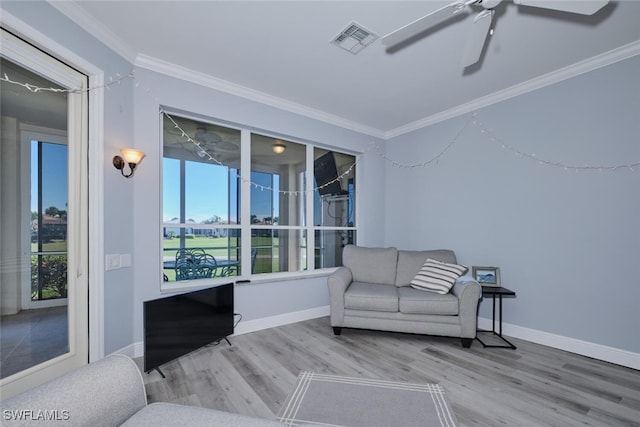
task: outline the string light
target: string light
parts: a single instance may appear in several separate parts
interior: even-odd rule
[[[12,84],[26,88],[29,91],[33,93],[43,92],[64,93],[71,93],[75,94],[89,92],[102,88],[108,89],[113,85],[120,84],[123,80],[136,78],[134,77],[135,70],[133,70],[126,75],[122,75],[116,72],[115,79],[113,76],[109,78],[109,82],[104,84],[83,89],[81,88],[73,88],[69,89],[49,87],[41,87],[28,83],[18,82],[10,79],[8,75],[5,73],[0,77],[0,81]]]
[[[567,171],[575,171],[576,173],[580,171],[613,171],[624,170],[633,171],[640,166],[640,162],[627,164],[609,165],[591,165],[587,164],[583,165],[567,164],[560,160],[550,160],[538,157],[535,153],[528,153],[520,150],[512,145],[505,142],[500,138],[495,136],[492,130],[485,126],[481,121],[477,119],[477,113],[473,113],[473,124],[479,127],[481,134],[486,135],[489,140],[494,143],[499,143],[501,148],[511,151],[517,158],[523,158],[537,162],[540,165],[556,167],[562,168]]]
[[[444,156],[447,152],[458,140],[460,136],[467,127],[473,121],[474,117],[473,116],[468,120],[467,120],[445,147],[439,152],[434,156],[427,160],[421,162],[406,164],[401,163],[394,160],[390,158],[380,150],[378,150],[378,155],[385,160],[391,163],[392,166],[399,168],[408,168],[425,167],[431,165],[437,165],[440,158]]]
[[[484,135],[492,143],[499,144],[501,148],[512,152],[517,157],[534,161],[541,165],[562,168],[567,171],[573,171],[577,173],[581,171],[616,171],[623,170],[634,171],[640,167],[640,162],[614,165],[584,165],[566,164],[562,161],[554,161],[538,157],[535,153],[528,153],[520,150],[500,138],[495,136],[493,131],[487,127],[477,118],[478,114],[474,112],[471,117],[445,146],[442,150],[428,160],[414,163],[402,163],[389,158],[373,141],[367,150],[344,172],[334,179],[320,186],[314,187],[313,192],[329,186],[341,180],[352,171],[370,149],[376,149],[379,156],[394,167],[401,168],[413,168],[437,165],[439,161],[458,140],[460,136],[470,123],[480,128],[480,134]],[[78,88],[66,89],[50,87],[41,87],[28,83],[14,81],[5,73],[0,77],[0,81],[23,87],[32,93],[46,92],[65,93],[81,93],[90,92],[102,88],[109,90],[111,86],[118,84],[127,79],[135,79],[135,69],[124,75],[116,73],[115,77],[110,77],[108,83],[83,89]],[[221,166],[227,167],[206,151],[199,142],[190,137],[173,119],[170,115],[163,111],[162,112],[174,125],[186,142],[194,143],[200,156]],[[296,196],[306,194],[306,190],[289,191],[285,190],[277,190],[272,187],[255,183],[237,174],[238,178],[243,182],[263,191],[272,191],[291,196]],[[136,80],[135,87],[139,87],[140,83]],[[148,87],[145,92],[151,92]]]

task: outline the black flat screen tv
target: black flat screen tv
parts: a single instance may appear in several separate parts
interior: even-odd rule
[[[337,180],[338,176],[337,168],[334,153],[330,151],[319,157],[314,162],[314,174],[316,185],[321,196],[345,194],[348,193],[342,189],[341,181]]]
[[[143,310],[144,326],[144,371],[148,372],[158,368],[162,365],[211,343],[221,340],[234,333],[234,289],[233,282],[209,288],[144,302]]]

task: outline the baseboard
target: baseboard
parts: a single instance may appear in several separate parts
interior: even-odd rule
[[[327,316],[330,314],[330,310],[329,306],[324,306],[311,309],[278,315],[246,321],[242,321],[236,326],[234,336],[285,325],[298,322],[317,318]]]
[[[506,323],[502,323],[502,331],[504,335],[555,348],[627,367],[640,370],[640,354],[572,338],[523,327]],[[491,330],[492,326],[491,319],[479,317],[478,322],[479,329]]]
[[[235,336],[298,322],[326,316],[330,315],[329,306],[324,306],[311,309],[257,319],[246,321],[241,321],[236,327],[233,336]],[[142,357],[144,354],[144,342],[136,342],[111,353],[114,354],[123,354],[133,358]]]

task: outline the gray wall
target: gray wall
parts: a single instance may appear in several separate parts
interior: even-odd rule
[[[640,57],[635,57],[479,110],[475,119],[469,114],[394,138],[387,143],[388,156],[404,164],[431,158],[452,140],[454,144],[435,166],[407,169],[386,166],[386,244],[404,248],[452,248],[457,252],[459,261],[468,265],[500,266],[504,286],[517,291],[517,298],[504,301],[504,321],[513,325],[633,352],[640,353],[640,281],[637,268],[640,258],[640,168],[611,171],[574,171],[548,165],[520,156],[502,145],[510,145],[524,152],[545,159],[581,166],[627,164],[640,161],[640,84]],[[480,317],[491,319],[491,304],[487,301],[481,304]],[[483,134],[481,122],[493,132]],[[453,136],[466,124],[458,140]]]

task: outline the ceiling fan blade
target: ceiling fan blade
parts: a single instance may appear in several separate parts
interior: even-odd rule
[[[239,147],[233,143],[226,141],[223,140],[216,144],[215,143],[215,148],[224,151],[238,151]]]
[[[519,5],[535,7],[568,12],[586,15],[592,15],[609,3],[609,0],[513,0],[515,4]]]
[[[463,56],[463,66],[467,67],[474,64],[479,60],[486,42],[488,33],[492,24],[494,13],[494,9],[489,9],[481,12],[474,18],[471,34],[464,51]]]
[[[463,13],[468,14],[469,12],[465,2],[454,2],[408,24],[392,32],[381,38],[381,43],[386,46],[393,46],[407,39],[441,23],[454,16]]]

